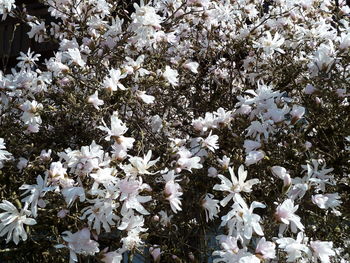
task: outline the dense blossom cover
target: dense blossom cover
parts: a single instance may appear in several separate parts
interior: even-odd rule
[[[131,259],[136,255],[155,262],[205,262],[210,258],[215,262],[245,263],[272,262],[349,262],[350,232],[349,187],[350,169],[350,89],[350,9],[344,0],[166,0],[138,1],[90,0],[42,0],[52,18],[50,22],[29,14],[24,6],[16,5],[14,0],[0,0],[0,14],[3,20],[13,17],[30,26],[28,35],[38,43],[49,42],[56,43],[58,48],[53,57],[45,59],[30,50],[19,55],[17,66],[8,73],[0,70],[0,254],[1,262],[85,262],[122,262],[123,258]]]

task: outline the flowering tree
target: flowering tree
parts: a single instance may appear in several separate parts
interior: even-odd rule
[[[204,262],[211,256],[218,262],[348,262],[350,242],[349,180],[350,170],[350,114],[348,86],[350,79],[350,9],[343,0],[283,0],[265,1],[243,0],[158,0],[133,2],[108,0],[43,0],[54,20],[50,23],[28,14],[25,6],[16,6],[14,0],[0,0],[0,13],[3,19],[11,15],[30,26],[29,36],[39,43],[52,42],[59,44],[54,56],[43,61],[33,52],[21,53],[16,67],[8,74],[0,71],[0,173],[1,191],[0,216],[1,258],[10,262],[15,258],[20,261],[71,262],[120,262],[127,256],[129,261],[137,254],[155,262]]]

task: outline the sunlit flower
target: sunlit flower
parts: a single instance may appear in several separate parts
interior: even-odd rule
[[[77,254],[88,255],[93,255],[99,252],[100,251],[98,247],[100,245],[95,241],[90,239],[90,232],[88,228],[83,228],[82,230],[78,231],[73,234],[72,232],[68,231],[63,232],[63,239],[68,243],[67,246],[69,248],[70,252],[70,263],[77,262],[78,262],[78,259]],[[63,246],[55,246],[58,248],[65,247]]]
[[[0,203],[0,208],[6,212],[0,213],[0,238],[6,234],[7,234],[6,243],[12,240],[17,246],[21,238],[25,242],[27,239],[27,234],[24,228],[24,224],[29,225],[34,225],[37,223],[35,219],[26,217],[31,214],[29,210],[23,209],[19,212],[13,204],[6,200]]]
[[[312,241],[311,240],[310,245],[314,254],[317,258],[319,258],[322,263],[329,263],[330,261],[330,256],[335,256],[335,251],[331,248],[333,248],[333,242],[321,241]]]
[[[251,192],[252,190],[252,186],[255,184],[259,183],[259,179],[251,179],[247,181],[245,181],[247,177],[247,171],[245,170],[243,165],[241,165],[238,170],[238,179],[236,176],[234,172],[232,167],[228,168],[231,176],[231,181],[226,177],[223,175],[219,175],[217,176],[221,179],[221,183],[220,185],[216,184],[213,188],[214,190],[226,192],[230,193],[224,198],[224,199],[220,201],[221,206],[226,206],[229,201],[235,196],[235,194],[242,192]]]
[[[296,240],[292,238],[287,237],[285,238],[280,238],[275,241],[279,244],[279,248],[283,249],[287,254],[287,262],[296,262],[297,259],[301,258],[305,255],[306,255],[310,254],[310,250],[306,244],[304,244],[304,237],[303,232],[299,232]]]
[[[300,217],[295,214],[295,213],[298,209],[299,205],[294,206],[294,202],[290,199],[286,199],[285,201],[276,208],[276,213],[275,213],[277,220],[278,220],[285,225],[280,225],[280,233],[284,231],[289,224],[293,233],[296,233],[298,228],[299,229],[304,232],[304,227],[300,220],[301,220]]]

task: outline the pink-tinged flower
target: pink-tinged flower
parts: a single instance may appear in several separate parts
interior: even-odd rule
[[[255,253],[259,255],[257,256],[260,257],[264,259],[272,259],[276,257],[275,252],[276,252],[275,250],[276,246],[275,243],[268,241],[266,241],[265,237],[262,237],[259,241],[255,250]]]
[[[88,255],[93,255],[99,252],[100,251],[98,247],[100,245],[95,241],[90,239],[90,232],[88,228],[83,228],[82,230],[78,231],[74,234],[69,231],[66,231],[62,233],[64,234],[63,239],[68,243],[67,246],[70,251],[70,263],[77,262],[78,262],[77,254]],[[57,248],[61,248],[66,246],[59,245],[55,247]]]
[[[276,215],[277,220],[285,224],[280,226],[280,233],[284,231],[289,224],[291,227],[292,232],[295,233],[297,232],[297,228],[301,230],[302,231],[304,231],[304,227],[300,221],[300,217],[295,214],[299,206],[298,205],[294,206],[294,202],[290,199],[287,199],[281,204],[277,207],[275,215]]]
[[[313,85],[309,84],[307,84],[304,90],[304,93],[308,95],[312,94],[313,93],[317,90]]]
[[[37,220],[30,218],[26,218],[31,214],[29,210],[23,209],[19,212],[13,204],[6,200],[5,200],[0,204],[0,208],[6,212],[0,213],[0,238],[6,234],[7,234],[6,243],[7,243],[12,239],[16,246],[19,242],[21,237],[23,241],[27,240],[27,234],[24,228],[24,224],[29,225],[35,225]]]
[[[102,259],[101,260],[102,262],[107,263],[121,263],[123,259],[123,258],[122,254],[117,252],[118,251],[114,251],[106,253],[105,253]]]
[[[213,177],[213,178],[217,177],[218,173],[217,169],[213,167],[209,167],[211,168],[208,168],[208,177]]]
[[[330,261],[329,257],[331,256],[335,256],[335,251],[331,248],[333,247],[333,243],[332,242],[322,241],[311,241],[310,244],[311,247],[314,255],[321,260],[322,263],[329,263]]]
[[[249,140],[245,140],[244,143],[243,147],[245,148],[245,152],[248,153],[252,151],[254,151],[261,147],[261,143],[257,141]]]
[[[151,255],[152,256],[155,263],[156,263],[160,262],[160,258],[162,253],[160,248],[156,246],[151,246],[149,250]]]
[[[88,103],[94,104],[93,105],[97,110],[100,108],[98,107],[104,104],[104,101],[98,98],[98,91],[94,91],[96,92],[92,95],[88,97]]]
[[[283,180],[286,175],[288,174],[287,170],[283,167],[279,166],[273,166],[272,168],[271,166],[271,171],[273,175]]]
[[[279,178],[283,180],[283,188],[284,192],[288,191],[291,185],[292,181],[292,180],[289,174],[285,168],[280,166],[273,166],[271,169],[272,174]]]
[[[322,209],[326,209],[330,208],[334,210],[332,211],[338,211],[334,209],[342,204],[342,202],[338,193],[335,193],[331,194],[319,194],[312,196],[312,202]]]
[[[292,117],[292,123],[294,123],[302,117],[305,113],[305,108],[301,106],[295,105],[293,105],[292,111],[290,113]]]
[[[57,217],[62,218],[66,217],[69,212],[70,211],[66,209],[62,209],[57,213]]]
[[[220,245],[222,248],[224,250],[233,254],[234,254],[238,253],[239,249],[238,243],[238,239],[237,238],[232,236],[220,235],[219,237],[218,235]]]
[[[197,72],[198,74],[198,69],[199,63],[195,62],[189,62],[191,61],[187,62],[182,66],[186,69],[187,69],[196,74]]]
[[[229,170],[231,177],[231,181],[223,175],[218,175],[218,176],[221,180],[221,184],[216,184],[213,188],[214,190],[226,192],[230,193],[219,203],[223,206],[226,206],[229,201],[235,196],[235,194],[242,192],[251,192],[252,190],[252,186],[255,184],[259,183],[259,179],[251,179],[247,181],[245,181],[247,177],[247,171],[244,170],[244,166],[242,165],[241,165],[238,170],[238,178],[236,177],[234,173],[233,168],[230,167]]]
[[[182,210],[181,205],[182,188],[181,187],[176,181],[176,179],[177,175],[175,175],[173,170],[163,175],[163,177],[166,182],[164,192],[166,198],[165,199],[169,201],[171,208],[175,214],[176,212]]]

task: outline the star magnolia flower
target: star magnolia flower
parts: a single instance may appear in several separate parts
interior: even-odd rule
[[[99,252],[100,251],[98,247],[100,245],[95,241],[90,239],[90,230],[87,228],[83,228],[82,230],[78,231],[74,234],[69,231],[66,231],[62,233],[64,234],[63,239],[68,243],[68,247],[70,251],[70,263],[77,262],[78,262],[77,254],[88,255],[93,255]],[[58,245],[56,248],[60,248],[65,246]]]
[[[155,98],[154,96],[148,95],[147,95],[145,91],[137,91],[136,94],[137,97],[141,99],[144,103],[148,104],[152,104],[154,102]]]
[[[166,68],[163,74],[163,76],[170,84],[174,86],[178,86],[178,75],[179,75],[177,71],[172,69],[168,66],[166,66]]]
[[[176,212],[182,210],[181,206],[181,202],[182,190],[181,186],[177,183],[175,179],[176,179],[177,175],[176,176],[173,170],[163,175],[163,177],[166,182],[165,186],[164,193],[166,197],[165,199],[169,201],[171,208],[175,214]]]
[[[230,167],[229,170],[231,177],[231,182],[229,179],[222,175],[218,175],[218,176],[221,180],[221,184],[216,184],[213,188],[214,190],[228,192],[229,194],[219,203],[223,206],[226,206],[229,201],[235,196],[235,194],[242,192],[251,192],[252,190],[252,186],[255,184],[259,183],[259,179],[251,179],[245,182],[245,181],[247,177],[247,171],[244,170],[244,166],[242,165],[241,165],[238,170],[238,178],[236,177],[234,173],[233,168]]]
[[[250,208],[246,203],[242,197],[238,193],[234,198],[235,202],[232,206],[232,210],[226,215],[221,218],[222,222],[220,226],[228,226],[228,234],[231,235],[235,234],[236,238],[247,239],[251,239],[253,232],[261,236],[265,235],[264,234],[260,222],[261,218],[258,214],[254,214],[253,211],[256,208],[263,208],[267,207],[263,204],[255,201],[251,203]]]
[[[2,160],[3,161],[9,160],[12,155],[11,153],[5,150],[6,148],[4,141],[4,139],[2,138],[0,138],[0,170],[3,166]]]
[[[220,246],[226,251],[234,254],[238,253],[239,249],[238,243],[237,245],[238,240],[236,237],[223,235],[219,235],[218,237],[217,235],[217,239],[219,239]]]
[[[129,231],[127,236],[121,239],[121,241],[123,244],[123,249],[130,250],[130,251],[135,249],[135,248],[139,247],[144,244],[144,243],[140,237],[140,232],[136,230],[138,229],[134,229],[130,231]]]
[[[70,56],[72,60],[72,62],[80,66],[80,67],[84,67],[86,64],[86,62],[82,59],[80,51],[78,48],[74,48],[72,49],[68,49],[68,53]]]
[[[247,253],[247,248],[242,248],[244,249],[240,249],[237,253],[232,253],[230,250],[229,252],[225,251],[215,251],[213,252],[213,256],[218,256],[221,258],[214,258],[213,263],[225,262],[234,263],[259,263],[261,262],[259,258],[252,254],[248,252]]]
[[[95,93],[93,95],[89,96],[88,101],[88,103],[94,104],[93,105],[97,110],[100,108],[98,107],[104,104],[104,101],[98,98],[98,91],[95,91]]]
[[[112,115],[110,119],[111,119],[111,128],[108,128],[106,124],[102,118],[102,124],[103,122],[104,126],[98,126],[99,129],[108,133],[108,136],[104,138],[109,142],[111,137],[115,139],[116,140],[125,133],[128,129],[124,123],[118,118],[118,113],[116,110]]]
[[[201,206],[205,209],[206,219],[207,222],[214,219],[214,217],[217,217],[220,210],[219,202],[220,201],[212,198],[214,197],[213,195],[208,193],[202,201]]]
[[[196,74],[197,72],[198,74],[198,69],[199,63],[195,62],[186,62],[183,66],[184,68],[189,70]]]
[[[156,246],[153,247],[153,246],[149,249],[151,256],[152,256],[155,263],[156,263],[160,262],[160,258],[162,253],[160,248]]]
[[[305,113],[305,108],[301,106],[295,105],[293,105],[292,111],[290,113],[292,117],[292,123],[294,123],[302,117]]]
[[[102,259],[101,260],[102,262],[107,263],[121,263],[123,259],[123,258],[122,254],[117,252],[118,251],[111,251],[113,252],[109,252],[104,254]]]
[[[160,225],[161,223],[164,227],[168,227],[171,226],[171,221],[174,215],[172,215],[168,216],[167,212],[163,210],[161,210],[158,214],[161,216],[160,221]]]
[[[11,12],[11,10],[15,8],[16,7],[15,2],[15,0],[0,0],[0,15],[2,15],[2,20],[5,20],[7,16],[7,14]]]
[[[218,143],[218,139],[219,139],[218,135],[212,135],[212,131],[210,131],[210,133],[206,139],[202,139],[202,143],[201,141],[202,146],[208,148],[210,151],[215,152],[215,150],[219,148]]]
[[[278,166],[273,166],[271,169],[272,174],[281,179],[282,179],[284,183],[283,188],[286,191],[288,191],[290,186],[292,182],[290,175],[284,167]]]
[[[120,79],[122,79],[126,77],[127,75],[125,72],[123,75],[119,69],[111,69],[109,72],[109,76],[111,77],[105,77],[103,84],[105,88],[106,88],[111,91],[117,91],[118,89],[122,90],[126,90],[125,86],[124,85],[120,83]]]
[[[334,209],[339,206],[340,206],[342,202],[338,193],[335,193],[331,194],[319,194],[312,196],[312,202],[322,209],[326,209],[330,208]]]
[[[255,42],[255,47],[260,48],[262,48],[267,56],[271,56],[275,51],[277,51],[283,54],[285,53],[280,47],[284,42],[284,38],[277,33],[279,32],[276,32],[274,37],[272,38],[270,31],[266,31],[266,38],[261,39],[261,42]]]
[[[120,201],[124,201],[121,211],[121,215],[125,215],[130,209],[134,209],[138,212],[144,215],[149,215],[149,212],[140,204],[148,202],[152,200],[151,196],[142,196],[138,194],[145,190],[150,191],[151,189],[149,185],[142,182],[142,177],[137,178],[134,176],[129,176],[120,181],[118,185],[120,192]]]
[[[131,166],[123,166],[126,168],[123,170],[127,173],[134,174],[153,174],[147,170],[157,163],[160,158],[159,157],[155,160],[151,161],[152,152],[150,149],[147,154],[143,158],[135,156],[133,156],[129,158],[129,162],[131,163]]]
[[[25,202],[25,207],[31,206],[31,212],[33,216],[33,217],[37,217],[37,208],[38,204],[41,207],[45,206],[45,203],[43,199],[41,199],[45,194],[48,191],[50,191],[54,189],[54,187],[47,187],[47,183],[48,175],[44,176],[44,180],[39,174],[36,179],[37,184],[32,185],[24,184],[18,189],[22,190],[26,190],[25,191],[22,195],[30,194],[24,198],[20,201]]]
[[[310,254],[310,251],[308,247],[304,244],[303,245],[304,238],[303,233],[299,232],[297,236],[297,239],[295,240],[292,238],[280,238],[275,241],[279,244],[279,248],[286,252],[287,254],[287,258],[286,262],[296,262],[296,260],[302,257],[302,251],[306,254]]]
[[[20,57],[17,58],[19,61],[17,65],[20,68],[26,68],[30,69],[31,67],[36,65],[36,61],[39,61],[40,54],[35,54],[35,56],[33,51],[32,53],[29,47],[27,54],[25,54],[22,52],[20,52]]]
[[[248,166],[256,163],[263,159],[265,157],[265,153],[262,151],[251,151],[251,153],[250,151],[246,157],[245,162],[245,164]]]
[[[28,25],[31,26],[31,31],[27,33],[30,39],[34,37],[36,41],[40,43],[44,41],[44,37],[46,33],[45,22],[33,21],[35,22],[28,22]]]
[[[120,218],[115,214],[115,210],[119,205],[114,201],[110,198],[102,199],[96,198],[88,201],[94,205],[86,207],[81,211],[82,215],[79,219],[83,219],[87,218],[89,226],[96,231],[99,235],[101,230],[101,224],[104,229],[107,233],[111,231],[111,226],[115,225],[115,221]]]
[[[259,241],[258,243],[255,251],[258,255],[264,259],[272,259],[276,257],[275,253],[275,249],[276,247],[275,243],[268,241],[266,241],[265,237],[262,237]]]
[[[311,240],[310,245],[313,251],[314,255],[320,259],[322,263],[329,263],[330,261],[329,257],[331,256],[335,256],[335,253],[333,249],[332,250],[333,244],[332,242],[320,241],[312,241]]]
[[[179,169],[177,170],[178,174],[181,170],[182,169],[188,170],[188,171],[192,172],[192,169],[200,169],[203,167],[201,163],[200,164],[201,158],[198,156],[193,156],[191,152],[187,149],[185,147],[181,147],[178,152],[178,154],[180,157],[177,162],[178,167]]]
[[[283,233],[287,226],[288,225],[292,226],[291,227],[292,232],[295,233],[297,232],[297,228],[301,230],[302,231],[304,231],[304,227],[300,221],[300,217],[295,214],[294,214],[297,210],[299,206],[298,205],[294,206],[294,202],[290,199],[287,199],[281,204],[277,207],[276,212],[275,214],[277,219],[285,225],[281,225],[280,228],[280,233]]]
[[[161,25],[160,25],[163,19],[161,16],[157,15],[156,11],[153,6],[148,5],[144,5],[144,0],[140,1],[140,5],[134,3],[135,12],[134,12],[131,17],[135,20],[132,22],[136,23],[140,23],[143,26],[147,26],[152,27],[156,29],[161,29]]]
[[[21,237],[23,241],[27,240],[27,234],[24,229],[23,225],[35,225],[37,220],[30,218],[26,217],[31,214],[29,210],[23,209],[19,212],[13,204],[6,200],[5,200],[0,204],[0,208],[6,212],[0,213],[0,237],[4,236],[7,232],[6,244],[12,239],[17,246]]]

